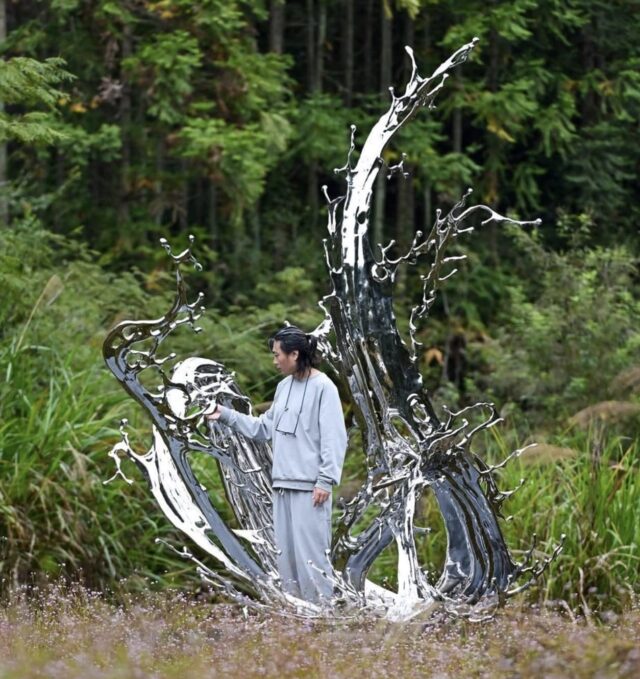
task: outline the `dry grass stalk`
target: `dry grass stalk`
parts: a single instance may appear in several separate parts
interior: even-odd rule
[[[575,458],[580,452],[572,448],[553,445],[551,444],[541,443],[524,451],[521,456],[522,461],[526,464],[548,463]]]
[[[624,401],[616,401],[612,400],[598,403],[581,410],[569,419],[569,424],[583,429],[587,429],[592,425],[599,422],[616,422],[640,414],[640,404]]]
[[[640,390],[640,366],[634,366],[620,372],[612,381],[610,386],[612,393],[623,393],[628,392],[635,393]]]

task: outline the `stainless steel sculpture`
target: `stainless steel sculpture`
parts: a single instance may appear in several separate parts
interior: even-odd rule
[[[494,472],[500,465],[488,467],[470,449],[473,434],[500,421],[493,404],[482,403],[438,419],[416,364],[416,326],[427,318],[440,284],[456,270],[444,271],[461,257],[446,257],[447,245],[473,227],[467,225],[471,216],[480,215],[484,221],[531,223],[511,220],[482,205],[465,207],[470,191],[445,215],[438,210],[429,234],[417,233],[406,255],[390,258],[391,241],[376,258],[369,242],[369,217],[374,183],[383,166],[382,151],[395,132],[421,107],[431,108],[451,69],[466,60],[476,41],[463,46],[428,78],[419,77],[411,49],[412,75],[401,97],[391,92],[391,106],[371,130],[354,166],[355,126],[346,165],[338,171],[346,175],[346,195],[331,199],[323,186],[329,207],[329,237],[323,243],[333,290],[320,302],[326,318],[315,330],[323,356],[350,395],[363,442],[368,471],[366,481],[355,498],[346,505],[334,535],[332,558],[334,572],[325,575],[333,581],[341,609],[366,608],[396,619],[406,619],[440,604],[457,611],[499,602],[526,587],[547,567],[559,549],[543,561],[532,560],[533,546],[516,565],[504,541],[498,522],[501,504],[508,494],[499,492]],[[163,244],[176,266],[177,294],[171,310],[159,320],[125,321],[111,331],[103,344],[106,363],[128,393],[148,411],[153,423],[153,445],[144,456],[132,450],[123,427],[123,439],[111,452],[120,470],[119,453],[126,453],[144,471],[156,500],[170,521],[224,568],[211,568],[185,550],[181,553],[197,562],[201,576],[236,600],[283,606],[313,616],[319,609],[282,592],[276,571],[271,520],[270,477],[271,453],[269,445],[250,441],[216,423],[207,430],[205,415],[214,400],[250,413],[250,405],[223,364],[194,357],[175,364],[169,375],[163,366],[177,357],[157,355],[163,340],[180,325],[194,327],[201,312],[200,299],[189,304],[180,266],[195,261],[190,248],[176,255],[165,240]],[[439,580],[432,585],[417,558],[414,517],[417,499],[428,490],[434,494],[443,518],[448,540],[446,560]],[[408,346],[399,334],[393,307],[393,286],[399,266],[414,265],[422,258],[427,259],[421,298],[411,312]],[[239,529],[233,531],[223,522],[190,467],[191,455],[214,456]],[[398,589],[394,592],[366,580],[374,560],[393,542],[398,548]],[[148,389],[139,378],[144,371],[156,371],[161,384],[155,392]],[[473,409],[486,413],[484,421],[473,429],[465,417]],[[384,171],[402,171],[402,164]]]

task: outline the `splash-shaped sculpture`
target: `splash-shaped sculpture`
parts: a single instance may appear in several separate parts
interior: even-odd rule
[[[548,565],[558,552],[541,561],[532,561],[533,546],[519,565],[512,560],[498,524],[501,504],[508,494],[499,492],[494,471],[503,464],[488,468],[470,449],[473,434],[500,421],[493,404],[481,403],[438,419],[417,366],[416,325],[427,317],[441,282],[456,272],[443,270],[462,257],[446,257],[447,247],[460,235],[473,229],[466,225],[472,215],[482,215],[482,225],[490,221],[529,224],[505,218],[484,205],[466,207],[468,192],[445,216],[439,211],[429,234],[417,233],[407,253],[394,259],[389,254],[393,240],[375,258],[369,239],[369,216],[375,179],[383,168],[382,151],[394,134],[421,107],[431,108],[451,69],[466,60],[476,41],[460,48],[428,78],[419,77],[411,49],[412,73],[403,95],[392,95],[391,106],[371,130],[354,166],[355,126],[345,167],[335,171],[346,174],[346,195],[331,199],[323,186],[329,205],[329,238],[323,242],[333,290],[320,303],[326,319],[314,330],[322,355],[349,394],[366,456],[367,478],[356,497],[345,506],[334,535],[332,553],[333,573],[327,573],[344,605],[380,611],[391,618],[404,619],[443,603],[456,611],[479,603],[498,602],[529,585]],[[162,367],[176,356],[157,357],[162,341],[181,324],[194,327],[201,311],[200,300],[189,304],[180,266],[195,261],[190,248],[174,256],[166,240],[162,243],[176,265],[177,293],[174,305],[163,318],[152,321],[124,321],[110,332],[103,347],[106,363],[126,390],[148,411],[153,423],[153,445],[145,456],[133,452],[123,428],[123,440],[111,450],[120,470],[118,452],[127,453],[145,473],[157,502],[170,521],[225,568],[212,569],[185,550],[181,553],[197,562],[202,576],[234,599],[276,604],[310,615],[318,613],[317,606],[296,599],[282,591],[275,567],[275,552],[271,520],[270,445],[249,440],[217,423],[208,425],[205,416],[216,401],[250,413],[250,404],[222,364],[195,357],[175,364],[170,374]],[[442,514],[448,540],[445,564],[438,582],[431,584],[417,557],[414,518],[417,499],[430,489]],[[393,286],[399,266],[415,265],[421,257],[429,260],[419,303],[411,311],[408,346],[398,331],[393,305]],[[221,519],[192,470],[189,459],[195,453],[216,458],[228,499],[240,529],[232,531]],[[398,551],[398,589],[394,592],[367,581],[367,574],[377,557],[394,542]],[[162,384],[155,393],[142,384],[141,372],[156,370]],[[473,429],[465,417],[471,409],[486,413],[483,421]],[[401,164],[384,170],[391,174],[404,171]],[[518,587],[515,580],[526,575],[525,582]]]

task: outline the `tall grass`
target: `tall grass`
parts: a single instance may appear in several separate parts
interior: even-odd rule
[[[561,439],[563,447],[575,450],[575,455],[567,459],[528,462],[526,456],[504,472],[504,483],[512,486],[523,476],[526,482],[508,502],[507,510],[514,518],[506,524],[505,533],[510,543],[525,546],[522,541],[536,532],[540,554],[549,554],[562,535],[566,535],[563,551],[557,561],[533,593],[541,599],[566,599],[570,606],[589,616],[591,611],[618,610],[630,605],[633,591],[640,592],[640,527],[637,519],[640,506],[640,470],[637,441],[621,440],[616,437],[605,439],[604,444],[584,433],[576,433]]]
[[[42,239],[36,268],[27,250],[31,238],[19,233],[10,238],[3,234],[2,284],[7,292],[0,307],[0,316],[4,321],[0,338],[0,497],[0,590],[52,575],[66,574],[70,578],[80,578],[95,586],[116,582],[124,574],[160,575],[172,565],[165,552],[155,544],[154,537],[167,532],[141,484],[130,490],[101,484],[111,471],[105,453],[119,437],[117,422],[130,412],[124,393],[109,377],[101,361],[100,346],[105,326],[121,312],[121,299],[138,308],[145,300],[139,283],[132,275],[114,279],[89,262],[86,253],[65,262],[65,251]]]

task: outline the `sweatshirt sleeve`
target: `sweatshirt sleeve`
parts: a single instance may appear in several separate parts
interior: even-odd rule
[[[321,397],[319,412],[320,446],[320,464],[316,487],[330,492],[333,485],[339,484],[347,445],[347,436],[342,409],[337,388],[330,381],[323,390]]]
[[[273,403],[272,406],[264,413],[258,417],[244,414],[233,409],[222,406],[218,406],[221,414],[218,421],[228,426],[235,431],[251,439],[258,440],[270,440],[272,436],[273,420]]]

